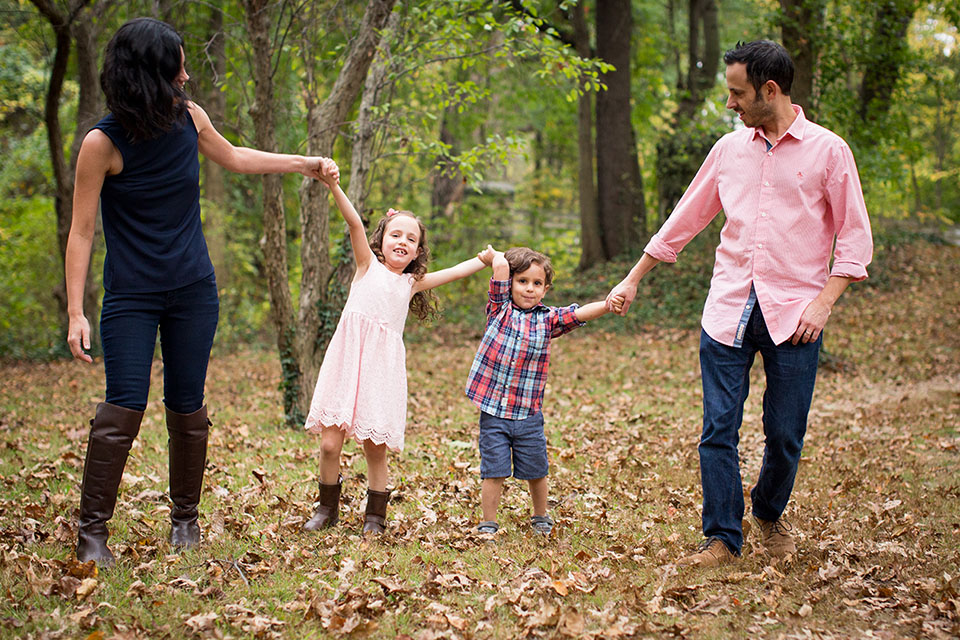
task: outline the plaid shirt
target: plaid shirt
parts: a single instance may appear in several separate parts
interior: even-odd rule
[[[585,324],[576,318],[575,311],[579,305],[575,304],[560,308],[540,304],[529,310],[520,310],[511,301],[511,280],[496,280],[491,278],[486,309],[487,325],[468,377],[466,394],[478,408],[487,413],[505,419],[524,419],[541,409],[549,362],[550,340]]]

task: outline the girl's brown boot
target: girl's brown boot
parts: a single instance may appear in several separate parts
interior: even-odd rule
[[[385,523],[387,504],[390,497],[390,491],[375,491],[368,488],[367,495],[367,503],[364,521],[363,532],[366,533],[381,534],[385,529]]]
[[[319,483],[319,489],[320,493],[318,505],[314,514],[301,528],[305,531],[315,531],[333,526],[339,521],[339,506],[342,484],[342,477],[339,477],[336,484],[327,484]]]

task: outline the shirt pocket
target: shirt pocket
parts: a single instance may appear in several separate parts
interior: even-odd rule
[[[537,361],[543,357],[549,345],[548,327],[539,324],[535,326],[530,326],[526,338],[526,343],[527,347],[522,355],[525,361]]]

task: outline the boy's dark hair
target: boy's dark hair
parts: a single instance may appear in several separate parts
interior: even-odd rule
[[[420,234],[419,249],[418,255],[404,268],[404,273],[412,274],[415,280],[421,280],[427,272],[427,267],[430,257],[430,252],[427,242],[426,228],[420,219],[413,213],[406,210],[392,211],[381,218],[368,241],[371,249],[377,259],[383,264],[382,242],[388,222],[398,216],[407,216],[413,218],[418,224]],[[417,293],[411,298],[409,308],[420,321],[439,316],[439,300],[434,292],[430,290],[425,290]]]
[[[183,39],[172,26],[152,18],[137,18],[129,21],[119,28],[107,45],[100,80],[108,108],[133,142],[147,140],[171,130],[176,124],[185,122],[187,116],[186,93],[173,83],[181,69]]]
[[[546,255],[526,247],[515,247],[507,250],[503,255],[510,265],[510,276],[512,280],[515,273],[526,271],[533,264],[538,264],[545,271],[545,283],[548,287],[551,285],[554,273],[550,260]]]
[[[794,64],[787,50],[781,44],[768,40],[757,40],[748,43],[738,42],[734,48],[725,52],[723,59],[728,66],[735,63],[742,63],[746,65],[747,77],[758,93],[766,82],[772,80],[777,84],[784,95],[789,95],[794,77]]]

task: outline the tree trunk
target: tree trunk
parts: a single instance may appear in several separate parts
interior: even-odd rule
[[[230,277],[229,265],[226,256],[226,226],[223,221],[223,212],[227,205],[227,194],[224,169],[219,165],[204,157],[202,161],[204,196],[211,206],[205,207],[205,234],[211,259],[216,268],[217,284],[222,289],[229,285]],[[220,88],[226,69],[225,35],[223,31],[223,15],[221,9],[215,6],[211,8],[206,50],[206,57],[209,62],[209,74],[205,74],[204,82],[205,108],[213,124],[219,131],[223,132],[226,108],[226,95]]]
[[[335,271],[329,257],[329,197],[326,187],[314,180],[304,180],[300,188],[301,254],[302,276],[298,312],[294,312],[287,265],[286,229],[280,176],[263,176],[264,236],[262,242],[283,378],[285,421],[289,426],[298,427],[303,425],[321,359],[346,293],[346,283],[339,280],[329,286],[336,294],[333,301],[328,294],[328,284]],[[307,86],[305,92],[308,131],[307,154],[330,156],[340,128],[360,91],[380,39],[380,32],[392,10],[395,0],[370,0],[356,34],[351,38],[344,64],[327,98],[319,105],[312,99],[317,92],[312,59],[306,60]],[[245,0],[248,30],[254,47],[255,102],[251,110],[256,132],[256,144],[260,149],[275,150],[276,144],[273,102],[272,73],[274,46],[270,39],[269,0]]]
[[[815,120],[816,102],[814,94],[814,79],[818,58],[818,46],[822,35],[826,4],[826,0],[780,0],[782,12],[781,29],[783,44],[793,59],[795,71],[791,92],[792,102],[802,107],[808,119]]]
[[[697,125],[698,113],[708,92],[714,85],[720,62],[719,32],[716,0],[688,0],[688,68],[686,76],[678,73],[678,90],[681,96],[673,120],[673,133],[661,139],[657,145],[658,207],[658,222],[662,223],[669,215],[707,154],[715,139],[714,135]]]
[[[302,424],[305,415],[299,409],[301,374],[295,346],[296,327],[287,262],[286,225],[282,194],[282,176],[275,174],[262,175],[262,199],[264,234],[261,240],[273,319],[277,332],[277,345],[280,356],[283,380],[285,420]],[[254,127],[254,140],[257,148],[267,151],[277,151],[274,116],[273,67],[274,44],[271,39],[272,25],[269,0],[244,0],[248,34],[253,48],[254,104],[249,108]]]
[[[452,130],[451,122],[456,119],[457,109],[456,105],[450,105],[444,111],[441,119],[439,140],[445,144],[450,145],[450,152],[442,155],[436,161],[437,167],[432,172],[431,180],[432,184],[431,193],[431,216],[436,217],[451,217],[454,204],[463,200],[465,189],[465,179],[454,158],[458,153],[457,142]]]
[[[600,222],[605,256],[609,259],[638,246],[639,230],[645,229],[645,213],[642,184],[633,129],[630,118],[630,71],[632,20],[630,0],[598,0],[596,8],[597,53],[599,57],[615,66],[615,70],[602,76],[608,89],[597,94],[596,101],[598,218]]]
[[[600,231],[596,186],[594,180],[593,102],[594,92],[583,91],[578,99],[577,123],[578,171],[578,188],[581,234],[581,252],[579,268],[584,269],[596,263],[604,261],[605,257]],[[590,38],[583,3],[579,2],[572,10],[571,20],[574,31],[575,48],[579,57],[586,58],[591,56]]]
[[[702,103],[705,95],[714,85],[720,59],[719,34],[717,18],[718,9],[715,0],[690,0],[688,15],[689,34],[688,39],[688,68],[685,94],[679,105],[679,116],[677,120],[692,118]]]
[[[54,180],[54,201],[58,249],[63,265],[72,217],[72,202],[76,161],[82,139],[86,132],[99,118],[103,109],[97,70],[96,30],[87,7],[89,0],[73,0],[64,13],[48,0],[31,0],[52,27],[55,35],[55,51],[45,103],[44,118]],[[77,122],[69,158],[64,156],[64,141],[59,115],[59,107],[71,49],[74,39],[77,45],[77,61],[79,89]],[[88,265],[83,302],[84,313],[91,324],[91,346],[97,351],[100,341],[99,329],[98,292],[95,286],[95,275]],[[52,293],[58,303],[59,319],[65,336],[68,322],[65,280],[61,280]]]
[[[900,68],[908,53],[908,44],[905,37],[908,26],[917,8],[917,0],[886,0],[875,3],[876,9],[874,27],[867,48],[866,57],[863,61],[865,68],[859,96],[859,115],[869,125],[877,122],[886,116],[889,110],[893,93],[900,75]]]

